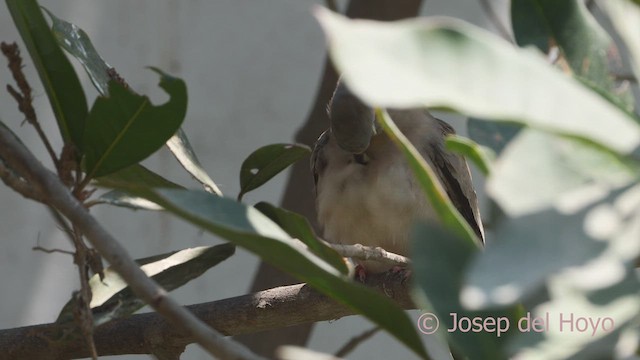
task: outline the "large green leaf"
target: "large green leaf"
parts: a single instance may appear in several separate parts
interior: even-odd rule
[[[36,0],[7,0],[6,2],[12,17],[35,65],[52,107],[62,137],[65,143],[73,143],[77,145],[81,143],[88,111],[86,98],[76,73],[68,60],[58,45],[46,21]]]
[[[302,246],[271,220],[256,209],[238,202],[202,191],[166,189],[145,190],[139,189],[136,191],[178,216],[260,256],[265,261],[307,283],[325,294],[350,307],[379,325],[422,357],[427,357],[420,339],[416,333],[415,326],[404,311],[389,299],[360,284],[354,282],[338,270]]]
[[[292,164],[309,154],[310,150],[307,146],[298,144],[273,144],[259,148],[249,155],[242,164],[240,172],[240,185],[241,189],[237,199],[242,199],[243,195],[250,191],[255,189],[262,185]]]
[[[437,107],[452,109],[475,117],[515,122],[563,134],[572,134],[603,145],[625,154],[630,153],[640,145],[640,128],[628,114],[551,66],[536,52],[516,48],[482,29],[453,19],[408,20],[390,23],[348,19],[319,8],[315,13],[327,35],[330,55],[351,90],[364,101],[373,106],[394,108]]]
[[[261,202],[253,206],[277,224],[288,233],[291,237],[299,239],[308,246],[310,250],[344,274],[348,273],[348,269],[345,263],[345,259],[341,256],[333,249],[318,239],[314,231],[306,218],[296,213],[277,207],[265,202]]]
[[[428,318],[434,318],[430,315],[432,310],[439,325],[438,332],[447,336],[455,348],[467,355],[471,359],[506,359],[505,355],[500,348],[502,342],[515,332],[513,326],[506,330],[504,325],[499,326],[502,333],[498,334],[498,327],[493,331],[463,331],[459,328],[460,324],[454,320],[454,315],[459,319],[466,317],[472,319],[476,317],[486,318],[501,319],[501,324],[505,324],[506,319],[511,323],[510,315],[507,311],[491,312],[481,312],[465,309],[460,302],[460,293],[464,279],[465,271],[474,255],[478,253],[472,244],[448,230],[434,224],[418,224],[412,234],[412,261],[417,290],[416,301],[422,302]]]
[[[636,79],[640,79],[640,33],[638,30],[640,27],[640,4],[638,1],[634,2],[629,0],[608,0],[598,2],[608,14],[612,23],[621,37],[624,41],[632,57],[631,64],[635,74]]]
[[[560,56],[564,59],[576,78],[628,112],[633,111],[633,97],[628,87],[619,87],[611,73],[609,63],[621,63],[615,44],[609,35],[597,22],[586,7],[584,0],[511,0],[511,16],[514,33],[518,45],[523,46],[534,45],[545,53],[553,46],[557,46],[560,52]]]
[[[482,255],[476,258],[468,273],[466,293],[471,295],[463,302],[474,309],[515,303],[534,293],[556,275],[571,276],[575,285],[588,289],[598,289],[617,284],[624,275],[624,265],[633,261],[640,253],[640,185],[636,184],[596,197],[601,191],[593,193],[583,192],[582,197],[577,197],[556,208],[549,207],[534,213],[498,223],[494,231],[493,240]]]
[[[157,282],[164,290],[171,291],[198,277],[211,268],[233,255],[235,251],[235,246],[231,244],[221,244],[221,245],[192,248],[138,260],[136,260],[146,274]],[[91,307],[93,312],[94,325],[98,326],[112,320],[128,316],[144,306],[145,302],[137,298],[129,286],[111,267],[104,270],[104,279],[97,274],[88,281],[92,291]],[[56,322],[61,323],[73,320],[73,312],[76,305],[72,298],[63,308]]]
[[[397,127],[386,111],[375,109],[376,117],[385,132],[400,149],[407,159],[409,165],[439,218],[445,226],[470,243],[478,246],[482,246],[482,240],[478,238],[473,230],[458,211],[452,203],[434,171],[413,145]]]
[[[507,147],[494,165],[493,172],[486,189],[507,214],[518,216],[536,211],[554,204],[559,204],[575,194],[586,191],[598,190],[605,194],[611,189],[628,183],[640,176],[640,165],[622,161],[616,156],[575,140],[560,137],[526,128]]]
[[[186,114],[187,100],[187,93],[186,86],[182,80],[165,74],[157,69],[152,69],[161,75],[160,85],[170,96],[169,101],[162,105],[156,106],[152,105],[148,97],[135,94],[115,81],[109,82],[109,97],[98,97],[91,110],[84,135],[83,148],[85,155],[85,168],[89,177],[96,177],[103,176],[139,162],[147,157],[160,148],[179,128]]]
[[[638,339],[638,314],[640,310],[640,284],[634,269],[629,267],[621,269],[623,279],[611,286],[596,290],[588,290],[580,286],[576,286],[576,281],[570,276],[556,276],[547,287],[550,299],[539,304],[529,312],[531,318],[539,318],[539,331],[524,331],[507,344],[509,352],[515,358],[544,360],[551,359],[588,360],[611,359],[635,359],[631,356],[637,352],[637,343],[628,339]],[[606,270],[601,268],[595,274]]]

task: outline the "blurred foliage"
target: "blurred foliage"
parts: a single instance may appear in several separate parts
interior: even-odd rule
[[[468,358],[579,359],[623,357],[636,353],[639,338],[640,288],[634,265],[640,253],[640,123],[630,91],[612,75],[623,61],[612,38],[620,37],[629,51],[628,61],[637,75],[640,68],[640,4],[630,0],[596,0],[618,34],[608,34],[581,0],[512,0],[511,7],[512,28],[518,47],[463,21],[443,18],[391,23],[351,20],[318,7],[315,13],[328,39],[329,54],[347,84],[361,99],[376,109],[380,125],[402,150],[442,221],[442,226],[419,224],[412,235],[416,303],[439,316],[442,325],[437,335],[447,340],[454,352]],[[100,56],[83,30],[49,13],[53,25],[49,27],[36,0],[5,1],[31,56],[53,109],[63,141],[74,149],[79,166],[80,189],[90,184],[111,189],[89,202],[166,211],[230,242],[226,246],[188,249],[147,259],[145,267],[170,290],[189,281],[233,254],[234,245],[244,248],[369,318],[420,356],[428,358],[415,326],[404,311],[385,297],[350,280],[344,261],[313,232],[305,218],[265,203],[252,206],[240,202],[244,194],[259,187],[310,152],[306,146],[277,143],[259,148],[244,161],[239,174],[241,190],[236,199],[225,198],[200,163],[182,127],[187,107],[187,87],[183,81],[154,68],[169,99],[165,104],[153,106],[147,97],[132,90]],[[491,205],[499,209],[501,221],[492,218],[485,251],[448,198],[428,164],[402,135],[384,109],[418,107],[450,110],[470,117],[470,139],[449,137],[447,147],[470,158],[485,173]],[[91,279],[96,303],[95,322],[102,323],[130,314],[141,305],[122,282],[107,270],[107,280]],[[186,189],[141,166],[140,162],[165,145],[206,191]],[[510,326],[501,336],[491,331],[446,331],[459,325],[452,313],[460,319],[507,319]],[[89,111],[83,89],[63,49],[81,62],[100,94]],[[523,317],[543,319],[544,331],[525,331],[520,327]]]

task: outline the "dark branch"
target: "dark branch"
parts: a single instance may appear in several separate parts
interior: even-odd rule
[[[253,333],[296,325],[336,319],[354,314],[353,310],[321,294],[304,284],[297,284],[267,290],[247,295],[206,303],[188,306],[187,309],[204,322],[227,336]],[[99,356],[130,354],[147,354],[158,353],[159,343],[168,349],[181,349],[194,341],[194,337],[176,327],[157,313],[145,313],[109,323],[96,329],[93,337]],[[56,341],[56,336],[64,330],[59,324],[45,324],[0,331],[0,359],[33,358],[81,358],[90,355],[82,338]],[[415,307],[410,299],[407,284],[385,274],[367,276],[367,285],[390,297],[405,309],[411,309]]]

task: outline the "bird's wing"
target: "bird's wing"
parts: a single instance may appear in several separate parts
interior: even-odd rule
[[[327,165],[327,161],[326,157],[324,153],[324,148],[329,142],[330,131],[326,129],[326,131],[322,133],[316,142],[313,149],[311,156],[311,169],[313,174],[314,180],[314,184],[317,189],[318,180],[324,171]]]
[[[447,135],[455,133],[454,129],[442,120],[436,119],[442,133],[441,140],[436,142],[432,141],[425,146],[438,147],[441,149],[433,149],[425,152],[430,159],[444,189],[454,205],[474,231],[484,244],[484,233],[479,211],[476,194],[473,188],[470,172],[468,166],[464,157],[450,152],[444,149],[444,139]]]

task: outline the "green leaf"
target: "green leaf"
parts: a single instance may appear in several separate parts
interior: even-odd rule
[[[248,192],[257,188],[262,185],[292,164],[309,154],[311,151],[307,146],[299,144],[272,144],[260,148],[255,151],[243,162],[240,172],[240,192],[238,196],[239,201]]]
[[[542,319],[544,325],[543,332],[524,332],[509,342],[508,347],[514,358],[583,360],[588,359],[629,359],[637,350],[637,343],[627,341],[638,337],[638,314],[640,310],[640,298],[638,294],[640,287],[635,271],[632,267],[622,268],[623,278],[615,285],[602,289],[589,291],[576,284],[575,279],[560,276],[548,285],[549,300],[538,305],[530,313],[530,317]],[[590,324],[588,329],[582,327],[586,323]],[[608,271],[600,268],[598,272]]]
[[[599,3],[609,16],[613,25],[624,42],[631,55],[631,62],[636,78],[640,80],[640,34],[637,29],[640,28],[640,4],[637,0],[634,5],[633,1],[626,0],[615,0],[611,1],[602,1]]]
[[[143,188],[148,187],[175,188],[183,188],[182,186],[168,180],[139,164],[135,164],[105,176],[95,179],[96,184],[101,187],[114,188],[139,187]]]
[[[165,74],[157,69],[151,68],[161,76],[160,86],[170,95],[169,101],[163,105],[157,106],[152,105],[148,97],[135,94],[118,83],[113,81],[109,83],[109,97],[98,97],[91,110],[85,131],[83,143],[83,149],[86,155],[85,166],[87,174],[90,178],[103,176],[139,162],[158,150],[179,128],[186,114],[187,100],[187,93],[186,86],[183,81]]]
[[[523,46],[534,45],[546,54],[551,46],[557,46],[561,55],[565,60],[576,78],[602,95],[616,105],[628,112],[633,112],[633,97],[629,88],[621,88],[616,82],[609,67],[609,63],[621,62],[614,42],[604,29],[597,22],[586,7],[584,0],[568,0],[564,1],[548,0],[512,0],[511,5],[511,16],[515,37],[518,45]]]
[[[360,20],[350,20],[325,10],[317,9],[316,14],[327,36],[331,58],[342,74],[343,79],[357,96],[372,106],[394,108],[437,107],[451,109],[475,117],[520,123],[555,133],[568,134],[584,138],[624,154],[630,153],[640,145],[640,126],[626,113],[551,66],[535,52],[516,48],[482,29],[451,19],[411,20],[389,23]]]
[[[190,175],[204,186],[205,190],[222,197],[222,193],[216,184],[209,176],[200,163],[186,135],[182,129],[179,129],[175,135],[171,137],[167,143],[168,147],[179,162]]]
[[[202,275],[206,271],[233,255],[235,251],[235,246],[231,244],[220,244],[222,245],[197,247],[155,256],[148,258],[137,260],[144,272],[166,290],[171,291]],[[104,277],[102,281],[97,273],[88,281],[92,291],[91,307],[93,311],[94,326],[98,326],[112,320],[128,316],[143,307],[145,303],[136,297],[127,283],[110,267],[104,270]],[[63,308],[56,322],[61,323],[73,320],[73,310],[76,304],[72,298]]]
[[[153,211],[164,210],[160,206],[148,200],[141,197],[131,195],[125,192],[118,190],[112,190],[99,196],[97,200],[93,202],[97,204],[107,204],[120,207],[128,208],[134,210],[149,210]]]
[[[482,308],[515,303],[536,292],[542,286],[556,276],[570,276],[574,285],[587,289],[599,289],[616,284],[624,274],[624,266],[634,260],[640,252],[640,185],[635,184],[609,193],[598,190],[586,192],[557,208],[546,208],[535,213],[514,218],[498,223],[494,231],[493,240],[482,255],[477,257],[467,273],[468,279],[463,303],[472,308]]]
[[[341,256],[332,248],[317,238],[315,233],[306,218],[296,213],[277,207],[265,202],[261,202],[253,206],[277,224],[292,237],[300,240],[307,245],[312,252],[330,264],[344,274],[348,274],[348,269],[345,263],[345,259]]]
[[[52,21],[52,31],[59,45],[70,54],[80,61],[88,74],[93,84],[103,96],[108,95],[108,83],[111,79],[108,72],[111,68],[100,56],[97,52],[87,34],[80,28],[74,24],[68,22],[58,18],[52,14],[49,10],[43,7]]]
[[[505,354],[500,350],[500,345],[510,333],[503,333],[498,337],[496,332],[480,331],[481,332],[447,331],[447,329],[454,329],[453,313],[459,318],[466,317],[473,318],[479,316],[483,318],[491,317],[495,319],[510,316],[508,312],[479,312],[466,309],[460,304],[460,293],[464,278],[465,271],[474,255],[478,253],[477,248],[463,238],[437,225],[420,223],[414,229],[412,236],[412,262],[417,290],[415,299],[427,313],[434,312],[439,322],[438,332],[447,336],[451,341],[454,347],[472,359],[506,359]],[[515,332],[512,325],[510,332]]]
[[[586,190],[598,188],[605,194],[610,190],[624,185],[637,178],[640,173],[640,165],[629,162],[624,162],[614,154],[608,153],[578,141],[547,134],[530,129],[525,129],[507,147],[500,157],[494,164],[492,175],[487,184],[487,190],[507,214],[518,216],[534,212],[549,206],[559,204],[574,195]]]
[[[256,209],[238,202],[201,191],[158,189],[150,191],[138,189],[136,191],[183,219],[254,253],[270,264],[306,282],[311,286],[362,314],[387,331],[423,358],[427,357],[420,339],[416,333],[415,326],[405,312],[389,299],[360,284],[354,282],[335,268],[302,246],[271,220]]]
[[[151,188],[183,188],[183,187],[164,178],[141,165],[135,164],[111,174],[95,179],[95,183],[99,186],[109,188],[116,188],[116,189],[103,194],[94,202],[99,204],[101,203],[138,210],[161,210],[162,208],[156,204],[142,197],[130,194],[119,189],[128,187]]]
[[[30,54],[42,82],[56,118],[61,135],[65,143],[72,143],[77,145],[81,143],[88,111],[86,98],[78,78],[72,66],[58,45],[43,16],[37,1],[33,0],[6,0],[7,5],[16,26]]]
[[[445,226],[470,243],[478,246],[482,246],[482,242],[452,203],[439,181],[437,176],[434,171],[413,145],[397,127],[386,111],[378,109],[375,109],[376,117],[385,132],[404,154],[410,167],[415,175],[426,196],[429,200],[438,217]]]
[[[490,172],[491,163],[495,157],[495,154],[490,152],[488,149],[484,149],[479,145],[470,139],[456,135],[448,135],[445,140],[445,145],[448,150],[464,156],[472,161],[484,175],[488,175]]]

